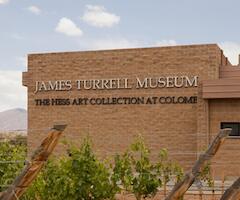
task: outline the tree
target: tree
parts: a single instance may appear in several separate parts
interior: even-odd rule
[[[110,178],[111,172],[106,163],[98,160],[92,150],[90,142],[88,138],[85,139],[80,148],[74,147],[72,145],[68,151],[68,156],[57,159],[55,158],[48,162],[45,168],[41,173],[39,177],[29,189],[22,199],[25,200],[35,199],[44,200],[77,200],[81,199],[88,200],[92,200],[113,199],[115,195],[118,190],[115,186],[115,184]]]
[[[115,157],[115,161],[113,171],[113,175],[114,181],[118,183],[125,190],[134,194],[137,200],[144,198],[150,197],[154,197],[158,190],[158,188],[170,181],[172,175],[176,175],[176,179],[178,182],[183,173],[181,167],[168,159],[167,149],[160,150],[159,157],[158,161],[154,163],[150,159],[150,151],[143,142],[143,139],[140,135],[125,153],[121,155],[117,154]]]
[[[166,149],[161,149],[159,153],[159,159],[157,163],[156,162],[156,167],[158,174],[162,179],[162,183],[164,188],[164,195],[166,195],[166,186],[169,181],[174,179],[175,183],[176,183],[180,182],[183,177],[183,170],[181,166],[175,162],[172,162],[168,157],[168,153]]]
[[[156,166],[152,163],[151,162],[149,157],[150,151],[145,145],[142,138],[141,137],[136,140],[136,142],[131,145],[132,155],[131,154],[133,168],[135,173],[132,179],[132,191],[135,196],[137,200],[148,197],[154,197],[157,192],[158,187],[162,187],[162,182],[160,178],[158,178],[158,175],[156,171]]]
[[[71,170],[73,177],[74,184],[76,190],[75,193],[77,199],[93,200],[92,199],[98,200],[103,199],[113,199],[115,195],[118,190],[119,189],[115,187],[115,183],[110,179],[110,169],[107,168],[105,163],[98,160],[92,150],[89,139],[85,139],[80,149],[72,148],[70,151],[70,161],[72,165]]]
[[[68,159],[67,159],[63,157],[59,159],[59,160],[55,158],[50,159],[47,163],[43,170],[40,173],[38,177],[34,182],[28,189],[26,193],[21,199],[24,200],[30,200],[34,199],[45,200],[65,200],[63,199],[73,200],[77,199],[75,196],[75,187],[74,183],[72,179],[71,170],[71,164]]]

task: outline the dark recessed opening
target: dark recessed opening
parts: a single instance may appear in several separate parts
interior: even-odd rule
[[[230,135],[228,136],[240,136],[240,122],[221,122],[221,129],[226,128],[231,128],[232,130]]]

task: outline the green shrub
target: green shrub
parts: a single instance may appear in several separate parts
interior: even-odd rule
[[[130,147],[122,154],[116,154],[113,161],[107,162],[98,159],[92,150],[91,143],[88,138],[84,140],[80,148],[70,146],[67,152],[68,156],[58,158],[52,157],[46,164],[44,168],[39,174],[37,178],[21,198],[21,200],[30,200],[34,199],[39,200],[93,200],[114,199],[116,194],[122,192],[126,191],[134,194],[137,200],[154,197],[160,187],[165,186],[174,177],[175,182],[179,182],[183,176],[183,170],[179,165],[169,160],[167,150],[161,148],[158,159],[153,162],[150,159],[150,150],[144,143],[142,138],[138,137]],[[21,143],[13,144],[9,142],[2,142],[0,145],[0,161],[4,162],[13,161],[23,161],[26,156],[26,146]],[[2,191],[4,187],[11,184],[13,180],[24,166],[24,162],[17,162],[15,163],[0,163],[0,190]],[[211,184],[210,163],[204,168],[198,178]]]
[[[160,152],[158,161],[154,163],[150,161],[150,151],[145,145],[142,138],[138,137],[134,143],[131,146],[124,154],[115,156],[115,164],[113,170],[113,175],[114,181],[118,183],[123,186],[124,190],[134,194],[137,200],[144,198],[150,197],[154,197],[158,190],[158,188],[170,181],[172,175],[176,175],[178,182],[181,178],[183,173],[182,169],[176,164],[172,162],[168,159],[167,151],[163,148]]]
[[[0,143],[0,191],[2,191],[7,187],[12,184],[12,182],[22,169],[24,165],[24,161],[26,157],[26,146],[21,144],[17,144],[17,145],[12,144],[8,141],[3,141],[1,142]]]
[[[115,186],[114,182],[110,178],[110,170],[105,163],[98,160],[94,154],[91,147],[89,140],[85,139],[79,150],[77,147],[72,147],[69,151],[69,156],[58,160],[55,159],[49,162],[44,169],[40,174],[36,180],[28,190],[26,194],[21,198],[24,200],[37,199],[44,200],[77,200],[81,199],[88,200],[97,199],[95,200],[106,199],[113,199],[115,195],[118,190]]]

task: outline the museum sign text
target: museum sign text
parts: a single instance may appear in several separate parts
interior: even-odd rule
[[[173,88],[189,88],[198,86],[198,76],[162,76],[154,78],[148,77],[142,78],[136,77],[135,79],[123,78],[99,79],[89,79],[67,80],[41,81],[35,81],[35,94],[43,93],[51,91],[69,91],[74,90],[78,91],[87,90],[109,90],[134,89],[138,90],[142,89]],[[89,98],[85,97],[69,98],[35,98],[35,106],[41,106],[74,105],[106,105],[139,104],[193,104],[197,103],[197,96],[151,96],[147,97],[143,96],[118,96],[114,97],[93,97]]]
[[[133,83],[131,84],[129,79],[127,78],[100,79],[82,79],[73,81],[71,80],[66,80],[44,81],[36,81],[35,86],[35,93],[47,91],[67,91],[72,90],[75,85],[77,90],[101,90],[124,89],[130,89],[134,88],[139,89],[145,88],[145,89],[149,88],[153,89],[154,88],[170,88],[193,87],[198,87],[198,77],[196,76],[191,77],[185,76],[167,76],[169,77],[164,77],[150,78],[152,77],[142,78],[143,79],[137,77]]]

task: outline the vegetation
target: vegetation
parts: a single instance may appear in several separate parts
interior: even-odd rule
[[[67,151],[67,156],[59,158],[52,158],[46,165],[37,178],[21,199],[26,200],[34,199],[41,200],[80,200],[78,199],[91,200],[114,199],[116,194],[123,193],[130,193],[134,194],[137,200],[153,197],[161,187],[165,188],[166,184],[170,181],[179,182],[183,176],[183,170],[179,165],[169,160],[166,148],[160,150],[158,159],[153,163],[150,159],[151,152],[144,143],[142,138],[138,137],[134,142],[124,153],[115,155],[113,160],[99,160],[94,153],[91,147],[91,143],[89,139],[85,139],[80,148],[70,145]],[[8,142],[2,142],[0,146],[0,161],[20,160],[24,160],[26,149],[25,145],[18,143],[13,144]],[[22,167],[24,163],[23,162],[11,164],[0,164],[0,169],[1,185],[9,185]],[[209,167],[208,165],[200,176],[200,179],[209,181]]]
[[[160,150],[159,159],[156,163],[152,163],[149,158],[150,154],[150,150],[146,147],[141,137],[139,137],[123,155],[115,155],[115,164],[113,169],[114,179],[117,182],[124,188],[124,190],[134,194],[137,200],[144,199],[148,197],[154,197],[159,187],[165,186],[170,181],[171,177],[175,175],[177,177],[176,181],[179,181],[183,174],[183,170],[176,164],[168,160],[167,151],[164,149]]]
[[[26,131],[0,131],[0,141],[8,141],[12,143],[22,143],[26,144],[27,140],[27,135]]]
[[[26,157],[26,145],[21,143],[22,142],[16,143],[12,143],[7,140],[0,142],[0,191],[2,191],[12,183],[12,182],[24,165],[24,161]]]

